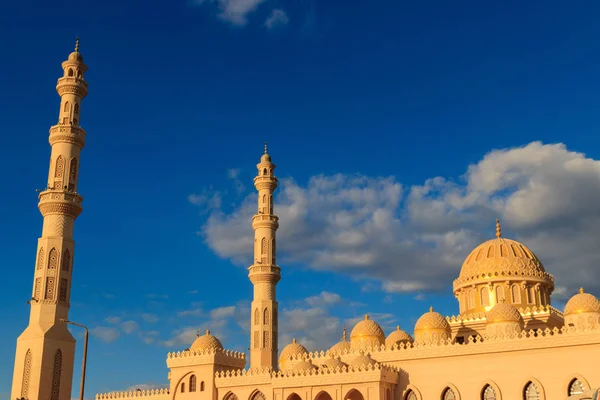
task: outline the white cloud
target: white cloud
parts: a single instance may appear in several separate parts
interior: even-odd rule
[[[192,204],[199,206],[205,207],[207,209],[216,209],[220,208],[222,204],[222,200],[220,192],[211,190],[211,191],[200,194],[192,194],[188,196],[188,201]]]
[[[116,340],[120,336],[120,332],[116,328],[102,327],[96,327],[89,330],[91,335],[98,338],[103,341],[108,343]]]
[[[319,295],[308,297],[305,301],[311,306],[324,306],[336,304],[340,302],[341,298],[339,294],[323,291]]]
[[[117,324],[122,321],[122,318],[117,316],[110,316],[106,318],[105,321],[106,322],[110,324]]]
[[[228,307],[223,307],[217,308],[211,311],[210,314],[211,319],[220,319],[224,318],[231,317],[235,314],[235,306],[226,306]]]
[[[285,11],[280,9],[274,9],[269,16],[265,21],[265,25],[268,29],[272,29],[279,26],[285,25],[290,21]]]
[[[338,271],[359,278],[377,279],[383,290],[391,292],[425,292],[450,287],[468,253],[478,244],[493,237],[495,218],[501,218],[504,235],[524,242],[539,256],[549,272],[556,276],[556,299],[562,294],[571,294],[582,284],[598,290],[600,256],[597,233],[600,229],[600,162],[568,149],[562,144],[545,145],[537,141],[522,147],[492,151],[476,164],[468,166],[465,175],[455,181],[446,177],[434,177],[419,185],[404,188],[394,177],[372,177],[357,175],[314,176],[303,186],[288,178],[280,179],[280,189],[276,196],[275,212],[281,217],[278,238],[279,257],[285,265],[300,264],[316,270]],[[256,194],[246,197],[230,214],[214,209],[204,224],[201,232],[209,246],[220,256],[245,266],[252,260],[253,234],[250,221],[256,207]]]
[[[138,323],[132,320],[128,320],[121,323],[121,328],[126,334],[130,334],[138,330],[140,328],[139,327]]]
[[[151,324],[155,323],[159,321],[159,317],[153,314],[147,313],[143,313],[142,315],[142,319],[146,322]]]
[[[219,11],[218,17],[232,24],[233,25],[242,26],[247,24],[248,20],[248,15],[255,11],[264,0],[195,0],[190,4],[195,5],[216,5]]]
[[[232,168],[227,171],[228,174],[228,178],[233,181],[234,188],[237,194],[241,194],[245,191],[246,187],[240,178],[241,170],[242,169],[236,168]]]

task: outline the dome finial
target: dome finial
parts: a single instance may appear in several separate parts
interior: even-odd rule
[[[199,337],[200,337],[200,331],[196,331],[196,336]]]
[[[292,340],[292,344],[293,342],[294,344],[298,342],[297,341],[296,338],[293,338]]]
[[[264,144],[264,154],[268,154],[268,144],[266,141]]]
[[[347,330],[345,326],[344,326],[343,330],[343,334],[342,339],[343,341],[347,341]]]
[[[399,331],[401,330],[399,325],[398,324],[396,330]]]
[[[433,312],[434,310],[433,306],[430,306],[429,311],[429,312]]]
[[[79,52],[79,48],[80,38],[78,37],[76,37],[75,49],[74,51],[78,53]]]
[[[580,286],[579,293],[583,294],[584,293],[584,289],[585,288],[581,287]]]
[[[206,335],[210,335],[210,330],[207,329],[206,331]]]
[[[369,315],[368,312],[365,316],[365,320],[369,320]]]
[[[502,233],[501,232],[500,220],[498,219],[496,219],[496,237],[499,238],[500,238]]]

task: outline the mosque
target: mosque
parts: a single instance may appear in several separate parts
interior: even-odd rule
[[[600,300],[582,289],[571,298],[562,312],[550,305],[555,279],[545,269],[540,259],[524,244],[504,237],[497,221],[495,237],[477,246],[466,258],[452,289],[459,305],[457,316],[444,316],[431,308],[417,320],[412,334],[398,327],[388,334],[367,315],[339,342],[327,349],[311,352],[295,340],[280,349],[276,287],[282,271],[276,260],[276,237],[279,221],[274,212],[273,194],[278,185],[273,160],[265,147],[253,182],[258,194],[257,211],[251,222],[255,234],[253,263],[248,268],[248,276],[254,288],[250,320],[249,354],[227,350],[218,338],[207,331],[186,348],[167,354],[168,384],[164,389],[96,394],[96,400],[481,400],[562,400],[569,396],[589,399],[592,388],[600,386]],[[79,161],[86,134],[80,125],[81,101],[89,92],[84,76],[87,68],[77,46],[62,65],[64,73],[58,80],[57,91],[61,98],[58,123],[50,128],[51,157],[47,188],[39,194],[39,209],[43,217],[42,235],[38,240],[28,326],[17,340],[11,398],[37,400],[71,400],[75,342],[65,323],[68,318],[74,249],[73,224],[82,209],[82,198],[77,190]]]

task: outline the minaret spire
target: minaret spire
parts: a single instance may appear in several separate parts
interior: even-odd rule
[[[46,189],[40,193],[38,207],[43,217],[42,234],[38,241],[32,293],[31,297],[29,325],[17,340],[11,398],[62,400],[70,400],[75,348],[75,341],[62,320],[67,320],[69,312],[74,251],[73,230],[75,220],[82,210],[82,198],[77,191],[80,152],[85,142],[85,132],[79,125],[82,99],[87,95],[87,84],[83,77],[87,69],[78,50],[78,40],[75,49],[62,64],[63,76],[59,78],[56,89],[61,99],[58,124],[50,128],[51,161]]]
[[[259,164],[257,164],[258,174],[254,180],[254,185],[258,193],[258,209],[252,220],[252,226],[255,232],[254,249],[254,263],[249,268],[249,277],[254,286],[254,294],[251,309],[250,368],[277,368],[278,340],[278,304],[276,300],[276,285],[280,278],[280,269],[276,262],[276,232],[278,228],[278,218],[273,212],[273,194],[279,182],[273,173],[276,166],[272,162],[265,142],[265,148]]]
[[[502,236],[500,221],[499,219],[496,219],[496,237],[499,238]]]

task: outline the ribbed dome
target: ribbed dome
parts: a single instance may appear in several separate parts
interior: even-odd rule
[[[377,337],[381,337],[383,343],[385,340],[385,334],[382,328],[373,320],[369,319],[368,313],[365,317],[365,319],[357,323],[351,332],[350,338],[352,339],[367,336]]]
[[[309,354],[306,348],[297,342],[295,338],[294,338],[291,343],[286,346],[281,352],[279,357],[280,363],[285,360],[286,360],[290,357],[296,357],[300,355]]]
[[[337,358],[332,357],[324,360],[319,363],[325,368],[334,369],[339,368],[345,367],[343,366],[347,365]]]
[[[334,352],[341,352],[349,350],[351,347],[351,343],[348,341],[343,340],[333,345],[329,350],[329,351]]]
[[[348,361],[348,365],[353,367],[357,367],[376,364],[376,361],[371,358],[370,356],[362,354],[358,356],[353,358]]]
[[[436,330],[441,329],[449,331],[451,330],[450,326],[447,320],[439,313],[434,311],[432,306],[430,307],[430,311],[422,315],[418,320],[415,325],[415,331],[420,330]]]
[[[497,303],[491,310],[486,313],[486,323],[505,322],[517,322],[522,323],[523,321],[522,315],[520,313],[514,306],[506,303]]]
[[[454,285],[487,277],[502,276],[511,276],[540,278],[552,281],[552,276],[546,272],[542,264],[535,254],[523,244],[514,240],[502,238],[499,221],[497,221],[496,230],[496,238],[486,241],[475,248],[466,259],[462,267],[459,277]]]
[[[192,344],[190,349],[195,351],[213,349],[223,349],[223,346],[219,340],[215,336],[211,335],[209,330],[207,330],[204,336],[198,336]]]
[[[580,288],[580,292],[572,297],[567,303],[564,310],[564,316],[569,315],[582,313],[587,312],[600,312],[600,301],[594,295],[584,292],[583,288]]]
[[[397,326],[396,330],[390,333],[386,339],[385,344],[389,347],[393,346],[394,344],[407,343],[411,343],[413,342],[413,338],[406,332],[400,329],[400,326]]]
[[[290,370],[297,372],[315,369],[317,367],[308,361],[300,361],[292,366]]]

